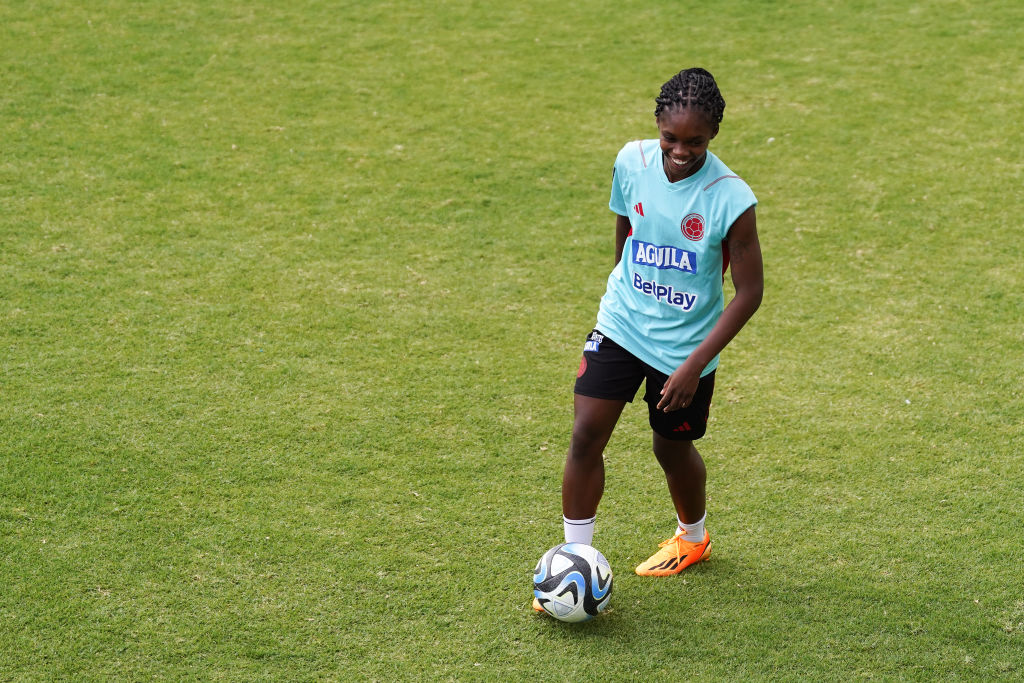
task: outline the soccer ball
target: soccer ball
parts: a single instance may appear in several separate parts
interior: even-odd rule
[[[601,552],[591,546],[580,543],[567,543],[558,545],[548,550],[539,561],[534,572],[534,595],[547,613],[559,620],[567,622],[581,622],[591,619],[608,606],[612,588],[612,572],[608,562]]]

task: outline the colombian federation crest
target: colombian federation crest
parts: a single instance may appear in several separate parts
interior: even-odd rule
[[[688,239],[692,241],[698,241],[702,239],[704,235],[704,229],[705,225],[703,217],[696,213],[691,213],[684,217],[681,223],[681,230],[683,235]]]

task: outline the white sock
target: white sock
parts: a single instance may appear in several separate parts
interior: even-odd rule
[[[578,520],[569,519],[563,516],[563,524],[565,543],[582,543],[588,545],[592,545],[596,516],[588,519]]]
[[[704,540],[706,512],[698,522],[691,524],[682,523],[677,514],[677,535],[681,535],[683,539],[689,542],[694,542],[698,543]]]

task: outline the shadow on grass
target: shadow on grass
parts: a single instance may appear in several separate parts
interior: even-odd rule
[[[558,640],[573,641],[593,639],[614,638],[617,642],[640,639],[665,633],[666,627],[677,627],[680,613],[706,602],[714,594],[735,590],[736,581],[745,574],[727,558],[691,567],[681,575],[658,578],[636,576],[632,571],[616,576],[611,600],[607,609],[590,621],[575,623],[561,622],[548,615],[531,612],[531,617],[537,620],[539,632]],[[673,601],[680,602],[680,609],[674,609],[670,606]]]

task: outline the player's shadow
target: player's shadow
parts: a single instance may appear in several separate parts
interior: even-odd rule
[[[726,586],[735,581],[743,571],[726,558],[716,558],[713,562],[699,564],[687,569],[684,575],[660,578],[641,577],[631,574],[617,579],[608,608],[596,617],[586,622],[567,623],[546,616],[536,615],[543,623],[543,633],[554,639],[573,641],[613,638],[619,643],[657,636],[664,633],[666,625],[659,616],[662,607],[652,607],[652,601],[664,605],[665,601],[685,601],[686,594],[691,591],[715,591],[719,585]]]

